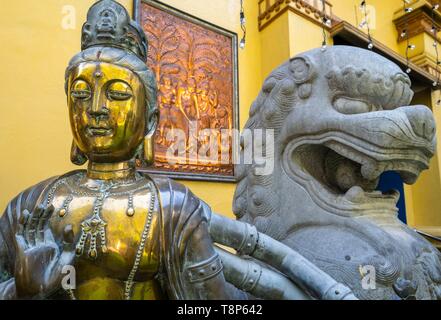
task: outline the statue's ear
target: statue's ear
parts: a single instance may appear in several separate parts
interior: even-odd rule
[[[86,163],[88,159],[87,158],[87,157],[79,148],[73,140],[71,148],[71,162],[76,165],[80,166]]]
[[[308,58],[304,57],[295,57],[290,60],[290,70],[292,74],[292,76],[296,84],[300,85],[309,82],[311,82],[315,76],[315,69],[313,64]]]
[[[146,135],[144,139],[143,143],[141,147],[138,151],[136,157],[138,166],[146,167],[151,166],[154,162],[154,149],[155,135],[156,131],[159,121],[159,110],[155,109],[149,116],[146,126]]]
[[[159,109],[155,109],[152,113],[150,113],[147,121],[146,128],[146,136],[151,135],[152,137],[155,133],[157,129],[159,122],[160,112],[159,114]]]

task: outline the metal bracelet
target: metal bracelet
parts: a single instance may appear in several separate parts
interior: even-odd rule
[[[223,268],[221,260],[218,254],[216,254],[210,258],[195,265],[193,265],[187,268],[186,273],[189,279],[190,283],[201,282],[211,279],[217,275],[221,272]]]

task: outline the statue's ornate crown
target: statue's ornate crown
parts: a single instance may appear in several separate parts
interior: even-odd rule
[[[132,20],[128,12],[122,5],[115,1],[111,0],[100,0],[89,9],[87,16],[87,20],[83,26],[82,31],[82,51],[93,46],[110,46],[129,50],[135,54],[145,62],[147,59],[147,42],[146,37],[142,29],[136,22]]]

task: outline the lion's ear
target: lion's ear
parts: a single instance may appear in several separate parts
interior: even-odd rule
[[[290,60],[290,66],[289,68],[291,72],[292,76],[294,80],[297,85],[301,85],[312,81],[315,75],[315,69],[313,64],[308,58],[304,57],[295,57]]]

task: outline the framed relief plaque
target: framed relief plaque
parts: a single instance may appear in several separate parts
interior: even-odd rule
[[[235,168],[233,158],[233,132],[238,129],[237,39],[237,35],[156,1],[148,0],[135,0],[135,16],[146,34],[148,41],[148,65],[155,74],[158,87],[158,104],[160,112],[160,119],[155,142],[155,161],[153,166],[144,170],[181,179],[227,181],[235,181]]]

